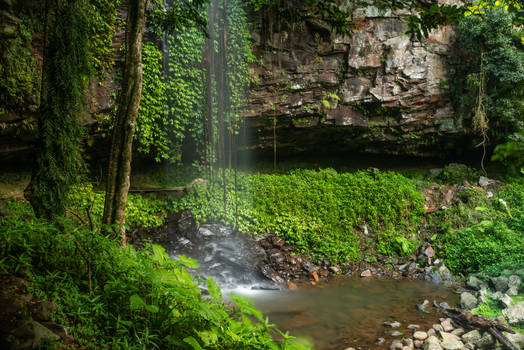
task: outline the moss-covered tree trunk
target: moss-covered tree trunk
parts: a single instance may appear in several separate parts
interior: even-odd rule
[[[83,165],[81,146],[82,128],[79,122],[79,115],[84,104],[85,87],[90,71],[88,41],[89,29],[85,11],[85,0],[45,0],[44,46],[40,104],[38,112],[38,137],[35,145],[34,158],[31,180],[24,193],[26,198],[32,206],[38,217],[50,218],[64,214],[66,197],[71,185],[78,181]]]
[[[125,215],[126,203],[130,182],[132,151],[132,143],[141,95],[142,87],[142,39],[145,27],[145,13],[147,0],[128,0],[128,14],[127,18],[125,63],[122,82],[122,88],[117,107],[117,113],[113,130],[107,181],[103,223],[107,225],[116,225],[123,246],[126,246],[125,221]]]

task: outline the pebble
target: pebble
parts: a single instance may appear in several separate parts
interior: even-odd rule
[[[368,270],[363,271],[360,276],[361,277],[371,277],[372,275],[371,270],[367,269]]]
[[[395,337],[402,336],[403,334],[402,332],[398,331],[393,331],[392,333],[391,331],[391,336]]]
[[[413,333],[413,338],[417,340],[424,340],[428,338],[428,334],[425,332],[421,331],[417,331]]]
[[[398,328],[402,325],[397,321],[387,322],[388,321],[384,322],[383,321],[383,325],[384,325],[391,328]]]
[[[411,324],[407,326],[407,328],[412,330],[416,330],[420,328],[420,326],[416,324]]]

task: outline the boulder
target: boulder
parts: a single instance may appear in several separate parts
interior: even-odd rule
[[[492,349],[495,343],[493,338],[489,333],[485,332],[482,336],[482,338],[477,342],[473,344],[476,345],[476,346],[482,349]]]
[[[455,329],[450,333],[459,337],[463,335],[465,332],[466,331],[462,328],[458,328],[456,329]]]
[[[470,276],[467,281],[466,285],[470,288],[476,290],[481,290],[479,289],[487,288],[487,284],[485,282],[474,276]]]
[[[510,288],[515,287],[517,290],[517,292],[519,288],[521,283],[521,279],[519,276],[515,275],[511,275],[508,279],[508,287]]]
[[[429,337],[424,341],[423,349],[426,350],[442,350],[442,348],[439,341],[437,337],[433,336]]]
[[[510,341],[514,344],[518,346],[520,346],[521,349],[524,349],[524,334],[516,333],[515,334],[505,333],[505,335],[508,339]]]
[[[462,350],[464,346],[464,345],[460,340],[460,338],[450,333],[442,332],[441,331],[442,342],[440,343],[441,347],[445,350]]]
[[[509,288],[506,292],[507,295],[510,296],[514,296],[518,295],[518,287],[515,287],[513,286]]]
[[[441,281],[446,282],[450,282],[454,281],[454,277],[453,276],[447,267],[443,264],[438,268],[437,273]]]
[[[504,294],[499,300],[499,302],[507,308],[507,307],[511,306],[512,302],[513,302],[511,298],[511,297],[506,294]]]
[[[461,336],[462,340],[466,343],[476,344],[482,337],[482,336],[478,330],[473,330],[471,331],[466,333]]]
[[[509,287],[509,280],[507,277],[501,276],[499,277],[493,277],[490,279],[493,286],[494,286],[495,290],[503,293],[506,292]]]
[[[476,307],[478,302],[476,297],[470,293],[468,292],[462,292],[460,296],[460,303],[461,307],[467,310],[468,310],[472,309]]]
[[[503,316],[507,319],[508,323],[513,324],[511,325],[515,324],[524,323],[524,301],[523,301],[507,308],[502,311]]]

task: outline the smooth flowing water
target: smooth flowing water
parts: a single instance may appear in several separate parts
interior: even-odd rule
[[[283,331],[288,331],[293,335],[310,339],[318,349],[344,349],[350,346],[360,349],[385,349],[387,345],[377,346],[376,342],[378,338],[386,338],[389,344],[392,339],[401,339],[403,336],[393,337],[390,332],[397,330],[408,336],[413,332],[406,328],[409,324],[417,324],[425,331],[438,321],[439,315],[433,312],[429,314],[423,313],[415,307],[425,299],[440,302],[445,301],[452,306],[457,303],[458,297],[452,290],[431,282],[414,280],[385,280],[354,278],[340,278],[318,286],[303,286],[296,291],[284,290],[269,290],[277,287],[274,283],[265,279],[256,267],[261,258],[253,241],[246,236],[236,235],[229,228],[219,225],[204,225],[197,230],[188,234],[175,236],[167,247],[173,257],[178,254],[183,254],[194,258],[200,262],[201,268],[192,272],[204,276],[212,276],[217,280],[226,295],[232,292],[250,297],[264,314]],[[396,329],[387,328],[382,324],[386,321],[399,321],[402,327]]]
[[[422,329],[426,330],[439,319],[436,313],[424,314],[415,307],[425,299],[447,302],[453,306],[459,298],[449,289],[431,282],[412,280],[381,280],[353,278],[335,280],[321,286],[302,288],[296,291],[246,291],[246,295],[250,296],[261,311],[282,330],[288,331],[293,335],[307,338],[313,341],[317,349],[344,349],[350,346],[363,349],[387,349],[392,339],[402,339],[402,336],[396,337],[391,336],[392,331],[398,330],[407,336],[412,334],[412,330],[405,328],[410,324],[420,325]],[[402,327],[394,330],[383,325],[384,321],[399,321]],[[376,345],[377,339],[382,337],[388,340],[383,346]]]

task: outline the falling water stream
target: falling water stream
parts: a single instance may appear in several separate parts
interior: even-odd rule
[[[431,282],[414,280],[390,280],[351,278],[339,278],[318,286],[302,286],[297,291],[285,290],[278,290],[278,286],[264,277],[257,268],[262,256],[257,249],[256,242],[251,238],[236,234],[224,225],[203,225],[197,230],[191,233],[172,235],[167,248],[171,255],[184,254],[199,261],[201,268],[191,272],[204,278],[211,276],[217,280],[226,295],[232,292],[250,297],[264,314],[283,331],[288,331],[293,335],[310,339],[318,349],[344,349],[350,346],[363,349],[386,349],[386,345],[375,345],[378,338],[389,340],[402,338],[402,336],[393,337],[391,333],[395,330],[409,336],[412,331],[406,328],[410,324],[417,324],[423,329],[427,329],[438,320],[439,315],[434,312],[427,314],[417,310],[416,305],[426,299],[439,302],[445,301],[451,305],[456,304],[458,297],[448,288]],[[383,325],[384,321],[399,321],[402,327],[394,330]]]

